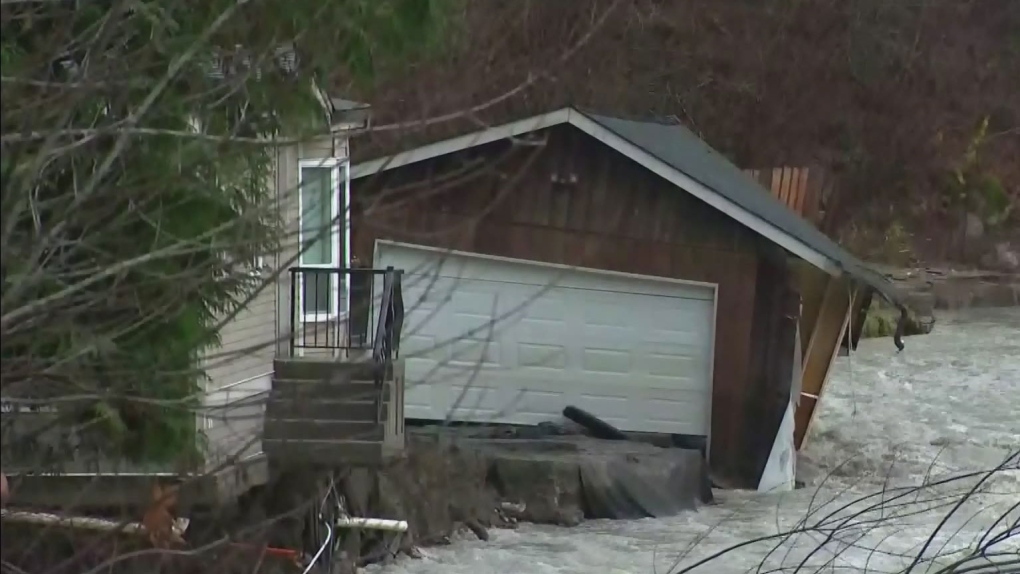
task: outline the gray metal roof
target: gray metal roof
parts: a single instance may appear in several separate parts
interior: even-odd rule
[[[682,125],[623,119],[581,111],[583,115],[665,163],[778,228],[809,245],[835,262],[849,274],[867,283],[892,299],[895,295],[890,282],[830,239],[809,222],[798,215],[756,181]]]
[[[900,303],[901,299],[890,281],[864,264],[790,209],[770,192],[682,125],[624,119],[568,107],[562,109],[412,149],[352,166],[351,178],[356,179],[398,167],[562,124],[571,124],[675,183],[682,189],[684,184],[675,182],[679,179],[690,182],[687,192],[698,196],[774,241],[802,256],[807,253],[818,256],[812,262],[817,265],[819,259],[825,262],[824,269],[831,273],[842,272],[874,288],[889,300]]]

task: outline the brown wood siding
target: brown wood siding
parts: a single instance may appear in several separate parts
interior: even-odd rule
[[[353,182],[353,252],[364,261],[371,261],[375,239],[388,239],[515,258],[714,283],[718,285],[712,423],[712,466],[716,472],[748,483],[745,421],[751,404],[749,366],[759,250],[764,240],[723,214],[568,125],[537,132],[544,144],[498,142],[399,168]]]
[[[770,256],[759,259],[756,287],[748,388],[749,396],[745,437],[749,455],[742,460],[741,476],[760,478],[771,452],[774,440],[789,404],[794,366],[794,351],[799,318],[800,296],[784,252],[778,248],[771,250]]]

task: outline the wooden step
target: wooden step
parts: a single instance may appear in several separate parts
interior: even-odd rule
[[[263,432],[264,439],[277,440],[298,440],[302,441],[339,440],[382,441],[385,435],[385,424],[363,421],[308,420],[280,419],[267,418],[264,423]]]
[[[395,449],[386,445],[381,441],[335,440],[303,441],[263,439],[263,450],[274,463],[293,464],[314,464],[320,466],[377,466],[399,453],[399,449]]]
[[[323,421],[348,422],[376,422],[377,408],[375,400],[298,400],[286,398],[277,398],[271,394],[266,406],[266,419],[310,420]],[[378,414],[381,420],[387,420],[390,405],[384,401]]]
[[[272,397],[282,399],[321,400],[374,400],[379,391],[374,381],[368,380],[353,380],[345,382],[333,382],[321,380],[295,379],[283,379],[274,377],[272,384]],[[384,384],[382,388],[383,400],[389,400],[391,393],[391,384]]]
[[[352,362],[306,358],[294,358],[290,359],[274,359],[274,375],[280,379],[291,380],[335,381],[343,382],[353,380],[374,380],[378,367],[372,361],[360,361]]]

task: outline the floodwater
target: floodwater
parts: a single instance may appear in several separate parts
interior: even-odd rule
[[[402,558],[393,564],[370,569],[380,574],[576,574],[792,572],[940,572],[966,550],[995,541],[987,553],[1000,563],[1020,554],[1020,352],[1020,309],[975,311],[942,317],[931,335],[906,339],[907,349],[898,355],[890,339],[863,341],[857,354],[839,359],[797,471],[808,487],[789,493],[719,492],[721,504],[672,518],[631,521],[590,521],[574,529],[522,524],[518,530],[494,530],[488,543],[464,538],[446,547],[427,548],[423,559]],[[981,571],[1020,572],[1020,563]]]

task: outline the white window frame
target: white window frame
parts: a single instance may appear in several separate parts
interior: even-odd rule
[[[350,250],[350,166],[347,158],[337,157],[302,159],[298,161],[298,244],[300,252],[297,264],[301,267],[330,269],[349,266]],[[302,173],[306,168],[327,168],[331,170],[331,187],[333,191],[330,203],[331,230],[329,235],[331,256],[336,259],[327,264],[309,264],[304,261],[304,227],[302,219],[304,212],[302,185]],[[305,313],[304,298],[304,273],[298,273],[298,311],[301,321],[305,323],[317,323],[337,320],[349,312],[349,282],[341,276],[331,283],[330,310],[326,313]],[[342,283],[344,295],[344,309],[339,308]],[[342,207],[344,211],[341,218],[339,211]],[[344,234],[341,243],[341,230]]]

